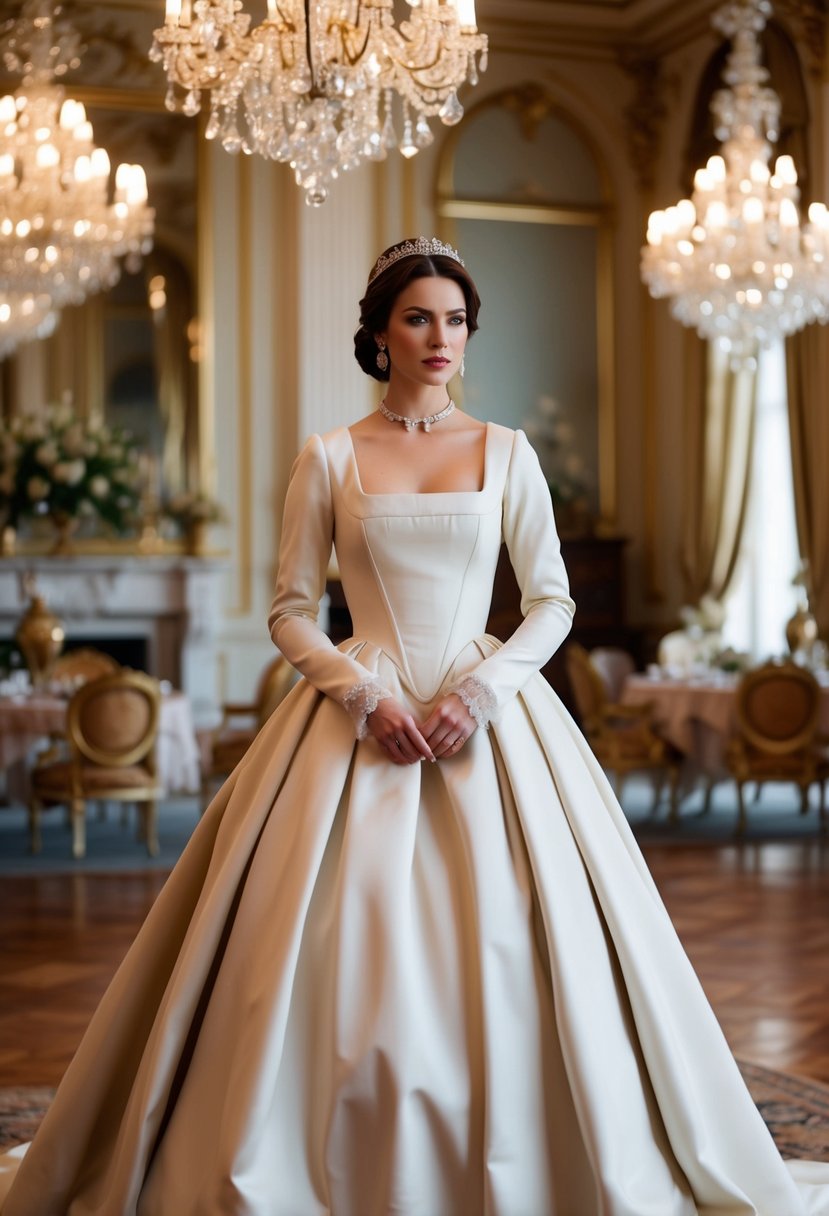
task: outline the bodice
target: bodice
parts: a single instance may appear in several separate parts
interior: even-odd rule
[[[488,423],[483,485],[480,491],[403,494],[365,494],[361,484],[353,443],[346,427],[324,438],[331,480],[335,547],[344,593],[351,613],[355,638],[378,646],[393,662],[417,699],[427,701],[436,694],[458,657],[473,639],[485,632],[501,538],[502,493],[510,452],[498,427]]]

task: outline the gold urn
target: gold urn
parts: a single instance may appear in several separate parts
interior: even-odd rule
[[[33,685],[38,686],[47,681],[55,661],[62,651],[66,633],[60,619],[51,612],[42,596],[33,592],[28,606],[19,623],[15,634],[16,640],[25,659],[31,675]]]
[[[801,605],[786,624],[785,633],[787,644],[791,653],[809,653],[818,639],[818,626],[815,618],[806,606]]]

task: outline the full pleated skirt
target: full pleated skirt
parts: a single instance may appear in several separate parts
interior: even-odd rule
[[[109,989],[1,1209],[4,1216],[613,1216],[797,1216],[829,1212],[829,1165],[784,1165],[756,1111],[604,775],[556,697],[539,676],[453,759],[403,768],[389,765],[372,739],[356,745],[348,716],[304,682],[290,694],[209,808]],[[19,1160],[5,1159],[9,1178]]]

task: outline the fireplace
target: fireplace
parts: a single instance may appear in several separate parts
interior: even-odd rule
[[[191,557],[184,555],[80,554],[71,557],[19,556],[4,558],[0,564],[0,637],[11,638],[26,606],[25,576],[34,575],[38,593],[62,620],[66,633],[66,649],[89,645],[110,654],[121,664],[144,670],[184,691],[189,695],[197,722],[212,721],[220,699],[216,638],[219,620],[221,579],[225,564],[224,559]]]

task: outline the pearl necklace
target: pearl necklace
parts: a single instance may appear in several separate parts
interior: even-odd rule
[[[437,413],[424,418],[413,418],[399,415],[389,410],[385,404],[385,400],[381,401],[378,408],[380,413],[389,421],[402,424],[408,433],[420,425],[425,432],[429,432],[432,425],[448,417],[455,410],[455,404],[450,398],[447,406]]]

